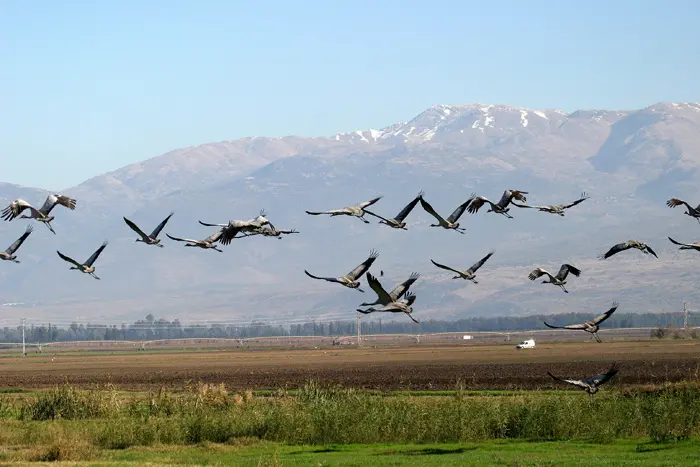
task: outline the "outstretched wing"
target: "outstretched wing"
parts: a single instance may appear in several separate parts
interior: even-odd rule
[[[200,220],[197,222],[204,226],[211,227],[226,227],[230,224],[217,224],[205,223]]]
[[[446,222],[434,209],[430,204],[421,197],[420,200],[421,205],[423,209],[437,219],[440,224],[441,222],[441,224]]]
[[[368,201],[363,202],[357,205],[359,208],[363,209],[374,204],[379,200],[383,197],[382,196],[378,196],[380,197],[377,197]]]
[[[22,244],[31,233],[33,231],[33,227],[30,223],[26,229],[24,233],[4,251],[11,256]]]
[[[688,243],[682,243],[677,241],[670,237],[667,238],[673,243],[677,245],[682,246],[693,247],[697,245],[686,244]]]
[[[171,235],[166,233],[166,236],[172,240],[181,242],[198,243],[199,241],[197,240],[185,238],[180,238],[172,236]]]
[[[655,253],[649,245],[645,244],[645,247],[648,252],[657,258],[658,258],[657,254]]]
[[[572,207],[590,198],[585,192],[583,192],[580,197],[580,199],[574,201],[568,204],[562,206],[562,209],[567,209]]]
[[[376,277],[367,272],[365,275],[369,285],[379,298],[379,302],[383,305],[387,305],[393,302],[392,298],[385,290],[380,283]]]
[[[470,213],[473,214],[479,211],[479,210],[485,203],[489,203],[493,208],[497,206],[491,201],[487,198],[482,196],[478,196],[473,199],[466,210]]]
[[[76,266],[77,267],[81,267],[82,265],[75,260],[67,256],[62,254],[61,252],[57,250],[58,255],[65,261],[70,263]]]
[[[411,286],[420,276],[420,274],[416,272],[412,272],[408,279],[394,288],[389,294],[393,300],[398,300],[401,296],[405,294]]]
[[[369,256],[366,260],[351,271],[345,276],[354,281],[355,281],[365,273],[370,267],[377,258],[379,253],[375,250],[371,250]]]
[[[406,205],[394,219],[399,222],[402,222],[415,207],[425,193],[422,190],[411,202]]]
[[[463,214],[467,207],[474,199],[474,194],[472,194],[468,200],[458,206],[447,219],[448,222],[453,223],[457,221]]]
[[[604,313],[594,318],[593,322],[597,325],[601,323],[607,319],[615,312],[619,305],[619,302],[615,301],[610,309]]]
[[[207,243],[212,243],[218,241],[216,240],[220,240],[222,241],[219,243],[226,244],[223,237],[224,233],[224,229],[215,232],[211,235],[205,239],[203,241]],[[230,239],[229,242],[230,244]]]
[[[171,212],[152,232],[150,236],[150,237],[155,238],[157,237],[171,217],[174,213],[175,212]]]
[[[689,212],[692,208],[688,205],[688,203],[678,198],[670,198],[666,203],[668,207],[674,208],[680,205],[684,205],[688,208]]]
[[[443,269],[454,272],[461,275],[462,274],[461,271],[457,270],[445,265],[438,263],[431,259],[431,262],[436,266],[442,269]]]
[[[48,216],[51,210],[58,204],[70,209],[74,210],[76,206],[76,200],[64,195],[56,194],[50,194],[46,199],[39,211],[43,213]]]
[[[323,280],[331,282],[340,283],[337,278],[331,277],[322,277],[313,275],[306,270],[304,270],[307,276],[311,277],[311,278],[319,280]]]
[[[585,380],[594,385],[599,386],[605,383],[618,373],[619,369],[618,363],[613,363],[608,371]]]
[[[146,234],[133,222],[125,217],[123,217],[124,220],[127,225],[140,236],[144,239],[147,238]]]
[[[555,329],[575,329],[573,330],[585,329],[587,326],[584,324],[576,324],[563,326],[559,326],[551,325],[546,322],[544,322],[545,325],[550,328]]]
[[[495,252],[496,251],[491,251],[484,257],[479,261],[470,267],[469,270],[473,273],[475,273]]]
[[[531,272],[528,276],[529,279],[534,281],[535,280],[540,277],[544,275],[548,275],[548,276],[552,277],[550,273],[547,271],[541,268],[537,268]]]
[[[555,380],[568,383],[577,386],[581,388],[587,388],[588,386],[585,382],[581,380],[569,379],[562,378],[555,376],[548,371],[547,374],[552,378]]]
[[[44,215],[23,199],[18,199],[14,201],[2,211],[2,218],[7,221],[10,221],[19,216],[25,209],[29,209],[35,218],[43,218]]]
[[[108,244],[108,241],[105,240],[101,246],[88,258],[84,264],[86,266],[92,266],[92,265],[102,252]]]
[[[404,299],[405,301],[406,306],[412,306],[416,299],[416,295],[410,292],[407,292]]]
[[[305,211],[307,214],[312,215],[336,214],[341,214],[346,213],[345,209],[343,207],[342,209],[338,209],[325,211],[317,212]]]
[[[372,212],[368,210],[364,210],[365,213],[374,217],[376,217],[387,222],[388,222],[388,219],[384,217]]]
[[[521,191],[508,189],[504,191],[502,196],[497,205],[502,208],[506,208],[513,198],[523,202],[527,202],[527,198],[523,195],[528,194],[528,192]]]
[[[630,248],[630,246],[631,246],[629,242],[623,242],[615,245],[608,250],[604,255],[600,256],[600,259],[606,259],[620,252]]]
[[[577,277],[581,275],[581,270],[569,264],[563,264],[555,277],[556,279],[560,280],[564,280],[567,276],[570,273]]]
[[[538,206],[523,204],[519,204],[512,201],[511,201],[510,205],[511,204],[517,207],[522,208],[530,208],[541,209],[551,207],[549,206]]]

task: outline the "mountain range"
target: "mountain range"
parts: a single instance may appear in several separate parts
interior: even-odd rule
[[[147,313],[184,322],[247,322],[258,319],[289,323],[301,320],[354,318],[356,305],[375,298],[368,286],[366,294],[306,277],[304,269],[318,275],[339,276],[349,272],[375,248],[381,254],[371,270],[388,290],[415,271],[422,274],[411,290],[417,294],[413,315],[418,319],[451,319],[473,315],[512,315],[582,311],[597,315],[617,299],[623,312],[677,311],[700,300],[695,284],[700,280],[695,251],[679,251],[666,237],[685,242],[697,241],[700,225],[680,208],[668,209],[665,200],[677,196],[695,205],[700,203],[700,103],[659,103],[638,110],[534,110],[502,105],[435,105],[409,120],[378,129],[357,130],[326,137],[253,137],[183,148],[90,179],[77,186],[59,191],[78,200],[76,211],[55,207],[54,235],[39,223],[18,253],[21,264],[0,263],[0,320],[13,327],[23,315],[31,321],[66,325],[75,320],[116,323],[141,318]],[[591,198],[569,210],[564,217],[511,206],[512,220],[493,213],[464,214],[460,221],[467,234],[428,227],[434,220],[419,206],[409,215],[407,232],[347,217],[307,216],[304,211],[340,208],[383,195],[372,211],[392,218],[421,190],[436,210],[446,216],[473,193],[498,201],[505,188],[527,191],[528,204],[543,205],[568,203],[586,191]],[[221,253],[186,247],[164,237],[166,232],[179,237],[204,238],[215,231],[196,222],[218,223],[255,217],[263,209],[277,228],[295,228],[301,233],[280,239],[257,237],[236,240]],[[584,270],[581,277],[568,279],[569,294],[526,277],[538,265],[554,272],[566,261]],[[56,255],[56,250],[83,261],[106,239],[111,242],[96,263],[100,282],[73,270]],[[39,207],[50,190],[0,183],[0,205],[20,197]],[[175,213],[161,235],[165,249],[134,242],[136,236],[123,221],[125,215],[148,233],[171,212]],[[496,253],[477,273],[478,284],[450,279],[454,275],[433,266],[429,260],[465,269],[492,250]],[[648,242],[659,255],[659,260],[632,249],[603,261],[596,258],[614,244],[630,239]],[[0,221],[0,241],[9,245],[24,231],[27,220]]]

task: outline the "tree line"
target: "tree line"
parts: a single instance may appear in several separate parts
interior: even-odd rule
[[[348,336],[357,334],[357,320],[313,321],[296,324],[272,324],[261,321],[253,321],[249,324],[182,324],[177,318],[171,321],[148,314],[145,318],[129,324],[114,325],[73,322],[69,327],[60,327],[48,323],[44,325],[28,325],[24,330],[26,343],[37,343],[90,340],[144,340],[190,338],[248,338],[282,336]],[[388,320],[378,319],[361,322],[361,334],[419,334],[445,332],[498,332],[546,329],[543,323],[545,319],[551,324],[558,325],[583,322],[592,318],[588,313],[567,313],[555,315],[545,315],[486,317],[472,317],[451,321],[430,319],[417,324],[407,320]],[[658,327],[683,327],[684,313],[659,313],[627,314],[615,314],[606,321],[605,326],[611,328]],[[22,326],[0,328],[0,342],[17,343],[22,342]]]

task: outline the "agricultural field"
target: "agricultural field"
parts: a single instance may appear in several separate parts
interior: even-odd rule
[[[539,342],[536,349],[516,350],[513,343],[354,347],[328,345],[265,349],[203,342],[177,343],[138,350],[129,345],[89,348],[66,345],[21,357],[15,349],[0,351],[0,463],[64,461],[73,465],[306,465],[379,466],[388,465],[626,465],[630,464],[695,465],[700,462],[700,343],[694,340],[620,340],[599,344],[581,339],[570,342]],[[594,397],[551,380],[545,372],[584,378],[606,369],[614,360],[622,366],[619,374]]]
[[[700,374],[700,342],[695,340],[647,340],[643,341],[541,343],[534,349],[517,350],[511,344],[391,347],[387,346],[363,347],[346,346],[297,349],[223,348],[204,345],[187,348],[159,347],[155,350],[138,351],[127,348],[79,350],[66,347],[20,356],[17,351],[0,353],[1,387],[41,389],[68,381],[77,388],[109,383],[124,390],[146,390],[163,385],[169,388],[181,388],[188,381],[199,381],[216,384],[223,383],[232,390],[298,388],[313,378],[344,387],[383,390],[452,390],[458,382],[473,390],[518,390],[556,387],[545,372],[566,376],[584,377],[595,374],[616,360],[623,366],[615,384],[626,386],[655,384],[697,379]]]

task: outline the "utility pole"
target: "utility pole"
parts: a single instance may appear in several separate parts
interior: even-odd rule
[[[361,346],[361,324],[360,313],[356,312],[357,318],[356,316],[357,326],[357,343],[358,347]]]
[[[382,334],[382,320],[383,319],[379,318],[379,333]]]
[[[26,318],[21,318],[22,332],[22,351],[23,357],[26,356],[26,349],[25,336]]]

